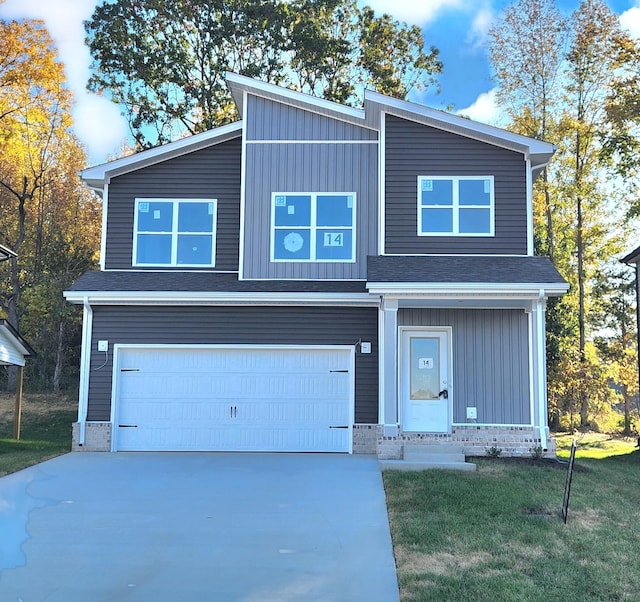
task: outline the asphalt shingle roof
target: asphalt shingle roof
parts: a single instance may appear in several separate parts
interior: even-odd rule
[[[405,283],[409,282],[446,283],[537,284],[564,284],[565,281],[548,258],[528,256],[368,256],[368,282],[392,282]]]

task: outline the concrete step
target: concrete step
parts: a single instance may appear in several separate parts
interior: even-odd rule
[[[476,465],[472,463],[462,462],[428,462],[397,460],[379,460],[379,465],[382,470],[418,471],[435,469],[465,471],[476,471]]]
[[[403,453],[403,460],[413,462],[433,462],[437,463],[452,462],[465,462],[465,458],[462,446],[448,445],[447,444],[441,445],[432,444],[426,445],[414,445],[410,444],[404,446]]]
[[[432,453],[459,454],[463,454],[463,446],[450,444],[405,444],[403,448],[405,455],[408,451],[410,453],[416,452],[417,453]]]

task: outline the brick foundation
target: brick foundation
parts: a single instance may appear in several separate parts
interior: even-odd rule
[[[501,449],[501,455],[507,457],[530,456],[541,444],[539,429],[531,427],[497,427],[455,426],[450,434],[401,433],[396,437],[385,437],[382,432],[382,427],[378,427],[377,454],[380,459],[402,459],[404,444],[416,445],[423,444],[427,445],[442,444],[457,445],[463,447],[464,454],[468,456],[486,456],[488,448],[495,447]],[[556,458],[556,447],[555,440],[547,436],[547,451],[543,453],[544,457]]]
[[[72,451],[98,451],[102,452],[111,450],[111,422],[87,422],[85,426],[85,440],[83,445],[79,445],[80,433],[80,424],[75,422],[72,426]]]

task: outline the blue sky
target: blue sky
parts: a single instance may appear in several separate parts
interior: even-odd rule
[[[504,8],[511,3],[507,0],[370,0],[361,4],[370,4],[377,12],[386,12],[398,19],[422,27],[427,45],[437,46],[444,65],[444,73],[439,77],[441,93],[412,94],[411,100],[423,103],[435,108],[453,107],[471,118],[490,123],[498,123],[500,116],[493,101],[490,67],[487,59],[486,36],[489,27]],[[90,164],[100,163],[117,153],[128,134],[125,122],[119,115],[116,107],[105,98],[90,94],[84,89],[89,75],[90,56],[84,44],[83,20],[89,18],[99,0],[6,0],[0,7],[0,17],[6,19],[40,18],[45,21],[58,47],[61,59],[64,63],[69,84],[75,95],[74,121],[76,133],[85,146]],[[609,7],[621,17],[621,22],[635,37],[640,37],[640,0],[608,0]],[[580,0],[557,0],[560,9],[568,14],[578,6]]]

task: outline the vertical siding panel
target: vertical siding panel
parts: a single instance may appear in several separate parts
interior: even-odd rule
[[[466,406],[478,407],[478,422],[493,424],[530,424],[528,357],[528,335],[526,314],[521,310],[482,310],[420,309],[399,309],[398,324],[404,326],[452,326],[453,381],[454,389],[454,423],[466,423]]]

